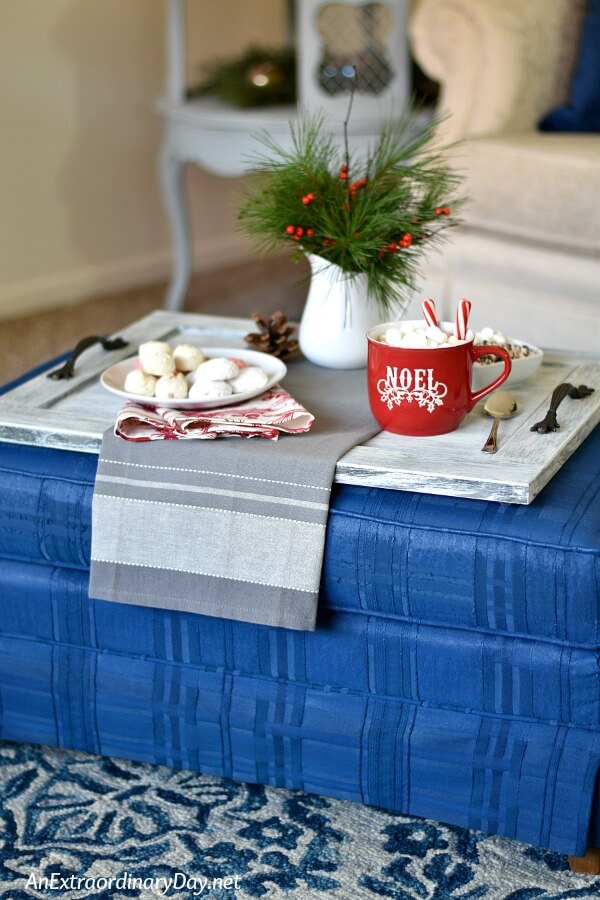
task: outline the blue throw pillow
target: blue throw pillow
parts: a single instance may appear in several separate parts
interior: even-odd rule
[[[588,10],[583,22],[578,61],[571,89],[571,98],[569,103],[551,111],[540,121],[539,128],[544,131],[573,132],[600,132],[600,0],[590,0]]]

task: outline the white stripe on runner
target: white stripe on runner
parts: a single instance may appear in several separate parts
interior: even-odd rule
[[[297,487],[303,487],[316,490],[331,492],[331,487],[326,487],[280,480],[261,478],[253,476],[239,475],[209,470],[205,470],[152,465],[121,461],[110,459],[102,459],[99,464],[109,463],[115,465],[157,470],[168,471],[188,472],[200,474],[205,474],[247,480],[278,484]]]
[[[153,505],[178,509],[191,509],[197,511],[216,513],[224,513],[239,516],[249,517],[272,520],[292,524],[301,524],[308,527],[324,529],[327,525],[282,517],[237,511],[220,508],[206,507],[201,507],[191,504],[177,504],[164,501],[160,501],[136,498],[129,498],[115,497],[111,495],[94,494],[94,502],[101,501],[122,501],[126,503],[135,503]]]
[[[227,577],[234,581],[247,578],[273,583],[279,587],[314,592],[319,582],[322,557],[322,536],[325,525],[272,516],[148,500],[138,500],[95,494],[92,506],[92,557],[98,560],[114,560],[116,565],[130,565]]]
[[[108,475],[97,475],[96,481],[152,488],[159,490],[175,490],[185,492],[233,497],[237,497],[258,502],[269,502],[277,504],[323,510],[327,511],[330,506],[326,503],[320,503],[289,498],[223,489],[169,482],[169,483],[149,481]]]

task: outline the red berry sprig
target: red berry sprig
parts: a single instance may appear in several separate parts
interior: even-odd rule
[[[413,241],[413,237],[411,233],[406,233],[396,241],[391,241],[390,243],[383,246],[378,253],[378,258],[383,259],[388,254],[395,254],[400,249],[406,249],[410,247]]]
[[[339,176],[340,180],[345,181],[348,179],[348,173],[349,169],[348,165],[344,164],[345,165],[342,165],[340,169]]]
[[[309,205],[314,202],[316,196],[312,193],[308,193],[302,197],[302,202],[305,206]]]
[[[367,178],[364,176],[357,181],[349,183],[349,190],[350,194],[353,199],[355,198],[358,192],[366,186],[368,182]]]
[[[313,227],[303,228],[302,226],[298,226],[291,224],[285,227],[285,233],[291,237],[298,242],[305,234],[308,237],[314,237],[315,231]]]
[[[436,216],[444,215],[445,216],[449,216],[451,211],[449,207],[436,207],[434,211]]]
[[[305,233],[305,229],[303,227],[290,224],[287,225],[285,230],[286,234],[292,237],[292,239],[299,241]]]

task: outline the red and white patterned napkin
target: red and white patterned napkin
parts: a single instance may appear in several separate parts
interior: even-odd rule
[[[217,409],[203,410],[178,410],[160,407],[151,407],[129,402],[118,414],[114,430],[116,435],[128,441],[178,440],[187,439],[214,439],[220,436],[261,437],[276,441],[280,433],[293,434],[309,432],[315,418],[288,393],[278,385],[262,395],[247,402]]]

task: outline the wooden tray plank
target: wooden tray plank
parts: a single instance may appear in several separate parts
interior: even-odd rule
[[[395,489],[475,499],[493,500],[497,502],[525,504],[529,502],[529,471],[526,466],[514,467],[508,480],[485,464],[469,467],[468,472],[461,474],[459,467],[451,473],[440,459],[409,460],[401,450],[388,450],[372,446],[360,446],[353,449],[340,460],[336,469],[336,482],[391,489]]]

